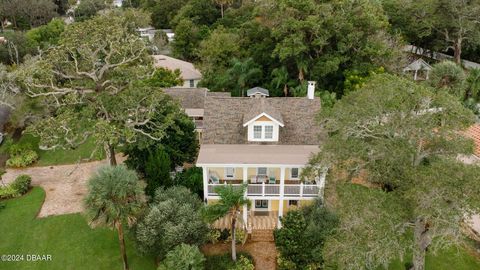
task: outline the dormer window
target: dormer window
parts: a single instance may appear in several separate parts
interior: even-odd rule
[[[254,125],[253,127],[254,135],[254,139],[262,139],[262,126],[260,125]]]
[[[273,132],[274,128],[273,125],[265,125],[265,129],[264,136],[265,139],[273,139]]]
[[[284,126],[283,122],[278,120],[275,118],[265,113],[261,113],[260,115],[257,115],[248,121],[244,123],[244,127],[247,127],[248,131],[248,140],[252,141],[263,142],[261,141],[270,142],[275,142],[279,140],[279,128]]]
[[[274,126],[273,124],[265,123],[258,123],[253,125],[253,139],[256,140],[273,140],[274,138]]]

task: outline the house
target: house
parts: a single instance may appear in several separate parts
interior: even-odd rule
[[[196,130],[199,134],[199,139],[201,139],[203,130],[204,112],[205,101],[207,96],[225,97],[229,97],[231,96],[230,92],[211,92],[205,88],[168,88],[163,91],[181,104],[181,106],[185,111],[185,112],[193,121],[196,127]]]
[[[151,27],[145,27],[143,28],[139,28],[136,30],[140,36],[141,37],[149,41],[149,42],[153,41],[154,38],[157,30],[155,28]]]
[[[269,97],[268,90],[260,88],[249,89],[247,97],[206,96],[204,107],[203,136],[198,158],[196,165],[203,168],[204,197],[207,203],[215,203],[219,198],[215,190],[218,186],[230,184],[239,187],[243,184],[248,185],[245,196],[253,202],[251,208],[244,207],[242,213],[243,221],[242,226],[250,231],[258,229],[270,229],[281,226],[279,219],[289,210],[311,202],[322,194],[325,178],[324,172],[313,179],[302,179],[302,170],[308,162],[311,155],[318,151],[320,128],[316,123],[315,118],[321,107],[320,99],[313,96],[315,83],[309,83],[307,97]]]
[[[123,0],[113,0],[113,6],[116,7],[122,7],[123,5]]]
[[[177,69],[181,71],[181,76],[184,82],[181,88],[197,88],[198,82],[202,79],[202,75],[199,70],[196,69],[193,64],[182,60],[163,55],[153,55],[154,61],[154,66],[157,68],[162,67],[173,71]]]

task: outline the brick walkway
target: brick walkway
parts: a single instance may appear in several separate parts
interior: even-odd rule
[[[32,177],[32,185],[42,187],[46,193],[46,198],[38,217],[44,217],[52,215],[57,215],[81,212],[84,210],[83,205],[83,199],[87,191],[87,182],[92,173],[101,166],[107,164],[106,160],[101,161],[97,161],[77,164],[41,167],[31,167],[23,169],[7,169],[7,173],[3,175],[2,179],[6,183],[12,182],[18,175],[27,174]],[[125,158],[117,155],[117,161],[122,163]]]

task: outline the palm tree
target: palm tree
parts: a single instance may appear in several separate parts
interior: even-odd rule
[[[232,242],[231,246],[232,260],[236,262],[236,241],[235,228],[237,220],[237,217],[240,213],[240,211],[244,205],[250,206],[250,201],[244,197],[247,186],[243,184],[240,188],[232,186],[230,183],[229,185],[217,187],[215,191],[220,197],[219,201],[215,204],[209,205],[205,208],[205,215],[208,221],[212,222],[220,218],[230,214],[231,220],[231,230]]]
[[[229,5],[231,5],[233,2],[233,0],[214,0],[215,3],[219,5],[220,5],[221,9],[221,16],[223,19],[224,15],[224,6]]]
[[[145,201],[145,197],[142,185],[139,181],[135,171],[127,169],[123,164],[118,166],[108,166],[100,168],[94,176],[89,180],[88,187],[88,193],[85,199],[85,205],[87,210],[87,214],[90,218],[90,224],[97,225],[103,225],[117,229],[118,234],[120,249],[123,262],[123,270],[129,270],[128,265],[124,237],[123,226],[124,222],[130,226],[136,222],[136,218],[143,206]]]
[[[285,96],[288,96],[288,86],[287,84],[289,79],[289,75],[286,67],[284,66],[280,67],[282,68],[276,68],[272,71],[272,75],[273,79],[272,80],[272,84],[274,84],[275,88],[278,88],[283,85],[283,92]]]
[[[253,83],[257,81],[262,75],[262,71],[252,58],[248,58],[243,61],[235,58],[232,61],[232,66],[229,70],[230,76],[236,80],[237,86],[241,88],[242,94],[242,98],[244,95],[244,91],[247,86],[247,83]]]

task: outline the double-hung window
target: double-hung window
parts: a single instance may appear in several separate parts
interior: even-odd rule
[[[254,135],[254,139],[262,139],[262,126],[260,125],[255,125],[253,128]]]
[[[299,168],[291,168],[291,178],[294,179],[299,179]]]
[[[273,126],[271,125],[266,125],[265,128],[264,139],[272,139],[273,137]]]
[[[230,179],[234,178],[235,172],[235,168],[231,167],[227,167],[226,169],[225,167],[225,178]]]

